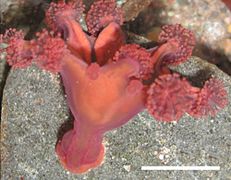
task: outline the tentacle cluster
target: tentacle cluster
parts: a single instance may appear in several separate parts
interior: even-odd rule
[[[196,92],[198,91],[190,86],[189,82],[184,78],[180,78],[179,74],[173,73],[175,74],[170,74],[159,76],[151,86],[147,92],[148,96],[147,98],[147,102],[146,106],[149,111],[150,115],[151,114],[157,119],[161,121],[174,121],[179,120],[180,117],[184,114],[186,110],[190,109],[192,104],[197,96]]]
[[[46,70],[53,72],[59,72],[62,64],[62,57],[69,53],[69,51],[66,46],[65,42],[59,37],[61,36],[54,36],[52,32],[50,33],[46,30],[45,29],[41,32],[37,33],[37,37],[38,37],[37,41],[34,41],[34,45],[35,44],[33,53],[34,53],[36,64],[37,62],[38,66]]]
[[[188,112],[191,115],[195,117],[207,116],[209,115],[213,116],[221,109],[225,107],[228,103],[227,95],[227,91],[224,88],[224,86],[222,82],[216,78],[212,78],[207,81],[206,81],[204,86],[200,91],[197,98],[194,102],[191,108]]]
[[[158,39],[159,43],[166,43],[171,40],[178,44],[178,47],[176,51],[167,53],[163,58],[163,63],[166,64],[176,65],[187,60],[191,55],[194,47],[195,45],[195,39],[194,34],[189,30],[184,28],[179,24],[175,24],[177,25],[166,25],[162,27],[162,30],[160,34]]]
[[[89,32],[94,35],[97,35],[99,31],[100,31],[111,22],[115,22],[120,25],[122,25],[123,21],[123,14],[122,9],[116,6],[116,4],[115,0],[98,0],[94,2],[91,7],[87,14],[86,21],[88,29]]]
[[[228,104],[227,93],[221,81],[216,78],[212,78],[207,81],[202,89],[195,87],[191,86],[189,82],[185,78],[181,78],[179,74],[174,73],[172,74],[160,75],[150,87],[147,92],[147,101],[146,106],[149,111],[157,120],[164,121],[174,121],[179,120],[183,114],[187,112],[192,116],[197,118],[210,115],[213,116],[222,108],[223,108]]]
[[[1,34],[0,37],[0,43],[7,43],[7,44],[6,48],[1,49],[0,52],[6,52],[6,57],[8,64],[14,68],[21,68],[29,66],[31,63],[33,58],[31,49],[30,48],[30,43],[25,41],[24,38],[24,34],[22,31],[18,31],[15,29],[11,28],[7,30],[6,30],[5,34]]]
[[[57,3],[51,2],[49,8],[46,12],[46,22],[49,27],[54,31],[56,31],[61,24],[59,24],[60,18],[62,18],[62,16],[67,16],[76,20],[79,21],[83,13],[84,9],[84,5],[82,1],[83,0],[77,0],[68,3],[62,2]]]
[[[136,61],[140,64],[140,67],[139,74],[137,74],[136,78],[144,80],[146,80],[150,79],[153,71],[153,67],[151,61],[150,53],[145,49],[136,44],[126,44],[128,45],[123,45],[116,53],[113,59],[114,60],[116,61],[124,59],[129,58]]]

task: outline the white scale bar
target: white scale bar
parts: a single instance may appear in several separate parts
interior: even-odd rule
[[[220,166],[143,166],[142,165],[141,170],[146,170],[148,171],[153,170],[153,171],[157,170],[174,171],[188,171],[192,170],[203,171],[218,171],[220,170]]]

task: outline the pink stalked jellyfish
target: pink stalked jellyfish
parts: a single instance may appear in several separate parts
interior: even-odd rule
[[[10,47],[20,45],[13,54],[7,47],[6,51],[9,64],[18,67],[31,64],[32,56],[34,61],[41,68],[54,72],[59,72],[63,81],[69,107],[74,117],[74,128],[66,133],[56,146],[56,152],[63,166],[68,170],[74,173],[83,173],[102,164],[105,151],[102,141],[104,133],[126,123],[135,115],[146,107],[157,120],[164,121],[177,121],[186,112],[196,117],[215,114],[219,108],[223,108],[227,103],[227,94],[221,82],[217,79],[213,78],[206,82],[202,89],[191,86],[189,82],[178,74],[171,72],[167,65],[176,65],[187,60],[191,54],[196,40],[191,32],[178,24],[164,26],[159,39],[161,45],[153,50],[147,50],[135,44],[126,44],[124,35],[120,27],[123,21],[121,8],[116,7],[115,0],[99,0],[94,2],[86,16],[86,23],[88,27],[88,33],[84,32],[77,21],[82,13],[83,9],[82,0],[74,3],[52,3],[46,14],[47,24],[54,32],[43,31],[37,34],[38,40],[26,41],[16,33],[8,38],[1,38],[1,43],[6,39]],[[20,55],[18,60],[15,55]]]
[[[112,1],[97,1],[92,6],[87,15],[87,19],[95,14],[100,8],[102,12],[108,11],[105,15],[99,13],[95,20],[100,23],[93,26],[90,18],[87,22],[89,26],[90,32],[94,35],[98,34],[98,37],[90,36],[83,32],[80,26],[75,20],[74,10],[69,8],[70,6],[66,5],[68,8],[55,11],[50,9],[58,7],[58,5],[52,4],[48,12],[53,12],[55,22],[51,22],[51,28],[55,23],[58,28],[53,28],[63,33],[70,52],[65,55],[62,59],[62,64],[60,72],[63,80],[67,97],[68,103],[75,119],[74,124],[74,129],[66,133],[62,139],[57,145],[56,150],[61,162],[65,168],[75,173],[85,172],[88,170],[101,164],[104,156],[104,147],[102,143],[103,135],[106,131],[122,125],[144,108],[144,92],[142,91],[143,85],[139,80],[132,78],[139,74],[139,62],[133,61],[128,53],[122,57],[114,58],[118,61],[113,61],[114,54],[124,43],[124,36],[117,21],[121,17],[120,12],[115,6],[115,1],[110,12],[107,6],[100,7],[105,3],[112,3]],[[111,14],[113,12],[113,16],[107,19]],[[65,14],[70,14],[70,16],[62,16]],[[106,18],[102,23],[101,18]],[[51,17],[46,19],[52,19]]]

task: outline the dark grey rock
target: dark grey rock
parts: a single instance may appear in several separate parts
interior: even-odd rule
[[[198,120],[186,115],[177,123],[163,123],[155,121],[146,111],[140,113],[128,123],[120,128],[107,133],[104,141],[106,148],[106,155],[104,164],[100,167],[89,172],[83,175],[74,175],[64,170],[59,163],[54,151],[58,130],[62,123],[68,119],[68,112],[59,79],[55,76],[33,67],[28,68],[24,70],[15,70],[10,73],[4,90],[3,113],[1,129],[2,143],[2,180],[17,179],[23,177],[26,179],[56,179],[120,179],[159,179],[163,180],[172,179],[180,179],[184,180],[197,179],[220,179],[224,180],[231,179],[231,96],[231,78],[214,66],[207,63],[197,58],[191,58],[191,60],[175,69],[175,70],[188,77],[195,83],[199,84],[209,73],[221,79],[224,83],[229,95],[229,105],[214,117],[202,118]],[[174,165],[221,166],[221,171],[141,171],[141,165]]]
[[[0,100],[2,96],[2,92],[6,77],[7,71],[8,71],[7,66],[5,60],[1,59],[1,56],[0,59]]]

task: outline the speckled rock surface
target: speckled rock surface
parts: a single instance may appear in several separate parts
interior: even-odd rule
[[[24,70],[15,70],[10,73],[4,90],[3,111],[1,130],[1,138],[2,143],[1,150],[1,179],[5,180],[22,178],[31,180],[36,179],[46,180],[47,179],[111,179],[159,179],[163,180],[172,179],[182,179],[186,180],[195,179],[222,179],[226,180],[231,178],[231,121],[231,78],[215,67],[197,58],[192,58],[191,60],[175,69],[191,79],[194,83],[198,84],[211,73],[223,81],[229,94],[229,106],[224,109],[215,117],[196,120],[186,115],[177,123],[163,123],[157,122],[145,111],[140,113],[124,126],[106,134],[104,141],[106,148],[106,155],[104,164],[100,167],[89,172],[83,175],[74,175],[67,172],[61,167],[55,154],[54,149],[57,138],[58,129],[68,118],[68,112],[59,79],[55,76],[33,67],[28,68]],[[141,165],[212,165],[221,167],[221,171],[141,171]]]
[[[32,67],[24,70],[21,69],[12,71],[8,77],[4,92],[2,111],[1,134],[2,142],[1,151],[2,179],[16,179],[22,176],[26,177],[29,179],[38,179],[38,177],[43,177],[43,174],[49,174],[49,167],[57,161],[56,157],[54,155],[54,146],[57,132],[61,121],[67,120],[67,110],[59,80],[54,76]]]

